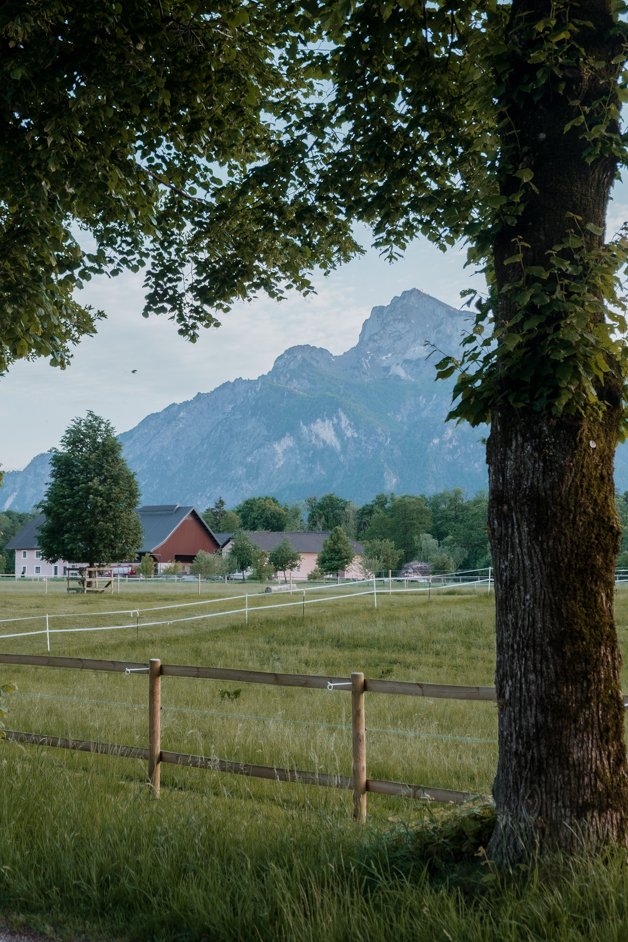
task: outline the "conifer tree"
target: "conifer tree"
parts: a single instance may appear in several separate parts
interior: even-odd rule
[[[323,573],[334,574],[339,578],[340,572],[345,570],[353,559],[355,554],[348,537],[341,527],[337,526],[331,532],[329,536],[325,541],[317,559],[317,566]]]

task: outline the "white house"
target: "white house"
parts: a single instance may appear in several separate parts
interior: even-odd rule
[[[15,572],[16,578],[23,577],[53,577],[65,575],[68,563],[62,560],[58,560],[52,563],[44,559],[39,548],[39,530],[44,518],[43,514],[39,514],[21,528],[8,543],[6,549],[15,551]]]
[[[293,571],[287,570],[286,577],[291,580],[306,580],[308,576],[317,566],[318,556],[325,542],[330,535],[329,531],[245,531],[246,536],[254,546],[266,553],[270,553],[281,543],[286,540],[294,551],[300,554],[300,561]],[[355,580],[363,578],[362,559],[364,548],[359,542],[350,539],[350,543],[355,554],[354,558],[345,571],[340,573],[341,578]],[[226,540],[223,544],[223,553],[229,553],[231,537],[226,535]]]

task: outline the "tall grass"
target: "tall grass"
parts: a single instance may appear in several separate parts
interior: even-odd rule
[[[596,864],[578,861],[518,874],[514,880],[494,874],[478,855],[491,824],[485,807],[441,812],[414,802],[369,796],[369,824],[360,830],[350,821],[350,795],[330,789],[280,784],[186,769],[164,768],[160,801],[150,795],[144,763],[4,743],[0,748],[0,911],[67,938],[84,931],[91,940],[353,940],[478,940],[624,940],[628,938],[628,890],[625,861],[617,855]],[[156,656],[167,662],[341,675],[362,669],[368,676],[433,682],[491,684],[494,659],[490,600],[479,596],[436,598],[383,597],[377,610],[361,599],[287,618],[270,613],[212,631],[202,622],[137,633],[55,636],[55,654],[143,661]],[[345,694],[163,678],[163,747],[248,761],[347,774],[350,768],[350,698]],[[367,695],[368,774],[487,793],[494,769],[495,712],[492,704],[431,701]],[[138,676],[11,668],[5,679],[16,681],[20,690],[11,699],[10,725],[20,729],[144,745],[146,740],[146,678]],[[3,594],[0,603],[5,612],[46,611],[51,598]],[[112,600],[59,597],[59,610],[78,604],[105,610]],[[618,596],[620,637],[626,639],[628,605]],[[41,638],[20,645],[41,654]]]
[[[158,803],[144,787],[116,777],[113,765],[97,759],[60,761],[47,753],[20,753],[11,747],[2,764],[2,828],[0,832],[0,902],[4,912],[20,912],[35,927],[50,927],[67,938],[84,931],[88,938],[165,940],[367,940],[467,940],[475,942],[533,940],[552,942],[601,939],[622,942],[628,937],[628,889],[626,870],[618,856],[594,865],[582,860],[563,865],[549,876],[542,870],[518,874],[516,880],[497,876],[479,857],[473,868],[461,868],[454,849],[459,837],[451,826],[440,831],[438,819],[427,826],[433,843],[405,857],[399,851],[399,834],[413,834],[405,825],[369,825],[361,832],[313,794],[298,803],[263,802],[256,796],[166,790]],[[446,869],[429,866],[435,857],[451,861]]]

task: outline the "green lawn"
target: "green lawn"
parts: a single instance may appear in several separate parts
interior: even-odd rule
[[[625,872],[615,858],[603,867],[579,864],[557,879],[505,882],[485,867],[471,887],[445,884],[392,848],[420,822],[435,827],[444,812],[416,801],[370,795],[367,827],[352,824],[350,792],[164,766],[161,797],[157,802],[147,786],[145,762],[5,743],[1,746],[0,911],[25,914],[28,925],[88,929],[90,939],[251,939],[548,939],[628,939],[628,910]],[[378,595],[377,609],[371,596],[275,611],[254,611],[254,604],[268,602],[250,585],[248,625],[243,614],[141,627],[158,616],[144,609],[199,599],[196,586],[150,587],[126,585],[120,595],[70,596],[56,587],[0,587],[0,618],[50,615],[50,627],[76,627],[117,623],[107,611],[140,611],[139,625],[111,631],[51,635],[51,654],[147,662],[152,656],[171,663],[343,676],[359,669],[368,677],[441,683],[490,685],[494,669],[493,614],[487,593]],[[259,764],[350,775],[351,762],[350,698],[347,693],[165,677],[162,682],[162,748]],[[495,708],[493,704],[373,695],[366,698],[368,776],[488,794],[495,764]],[[1,666],[0,680],[18,683],[7,725],[32,732],[145,746],[147,738],[147,681],[146,676]],[[45,636],[0,641],[1,652],[46,653]],[[623,644],[628,633],[628,591],[617,595],[618,626]],[[158,619],[187,617],[201,609],[171,609]],[[203,586],[203,599],[223,592],[222,586]],[[463,811],[463,834],[476,813]]]

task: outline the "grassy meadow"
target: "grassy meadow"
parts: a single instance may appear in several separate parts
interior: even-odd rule
[[[360,829],[351,820],[351,792],[163,766],[161,799],[155,800],[147,784],[145,762],[6,743],[1,744],[0,913],[63,938],[170,940],[357,940],[628,939],[628,898],[625,869],[616,857],[603,864],[571,863],[547,881],[542,875],[510,881],[479,862],[467,875],[457,864],[490,833],[490,808],[480,801],[456,810],[405,799],[368,795],[368,825]],[[39,630],[49,614],[51,654],[145,662],[155,656],[168,663],[338,676],[360,670],[369,678],[477,685],[492,685],[494,668],[492,601],[486,590],[401,594],[356,597],[264,612],[255,606],[290,601],[287,595],[262,596],[259,586],[247,585],[248,624],[244,613],[202,619],[212,596],[240,593],[242,587],[188,584],[149,586],[140,583],[115,594],[68,596],[62,586],[0,585],[0,619],[23,618],[22,623],[0,623],[0,633]],[[162,680],[162,749],[265,765],[351,775],[351,706],[349,693],[167,677]],[[495,765],[495,704],[366,694],[368,776],[488,795]],[[138,746],[147,746],[147,676],[0,665],[0,681],[17,683],[6,725],[19,730]],[[46,654],[46,637],[0,638],[1,652]],[[623,648],[628,638],[628,591],[617,595],[617,617]],[[128,625],[111,631],[55,633],[60,628],[95,626]],[[194,606],[147,611],[187,602]]]

